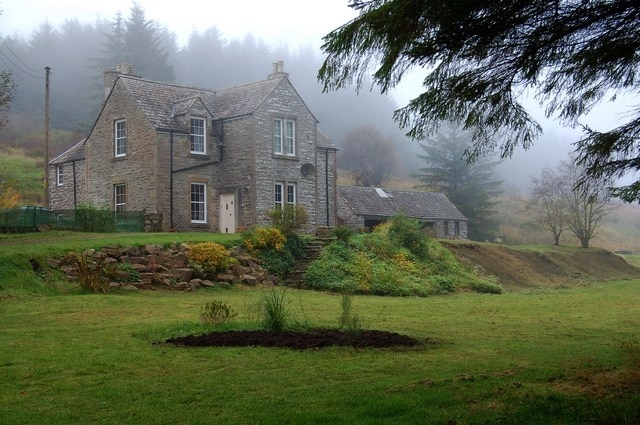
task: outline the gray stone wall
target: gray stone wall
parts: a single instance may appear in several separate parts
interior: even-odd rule
[[[136,103],[129,98],[121,83],[117,83],[86,143],[87,201],[97,207],[113,207],[113,185],[125,183],[127,196],[127,210],[136,211],[158,212],[155,188],[156,174],[156,132]],[[126,156],[120,159],[114,156],[114,122],[120,119],[127,119],[127,141]]]
[[[364,218],[354,213],[351,209],[346,203],[342,197],[338,196],[337,200],[338,216],[338,225],[342,225],[354,228],[358,228],[364,226]]]
[[[86,177],[84,161],[76,161],[62,164],[64,179],[62,186],[57,186],[56,166],[49,166],[48,170],[49,176],[49,184],[50,210],[74,209],[75,207],[86,203]],[[74,188],[75,190],[75,206],[74,203]]]
[[[256,202],[256,175],[262,172],[256,165],[256,152],[255,137],[257,125],[254,121],[252,115],[221,122],[220,125],[223,136],[222,140],[223,146],[223,159],[216,175],[216,189],[214,195],[213,202],[216,207],[215,217],[216,223],[219,223],[219,194],[235,194],[235,210],[237,226],[241,228],[250,226],[256,223],[257,218],[255,206]]]
[[[332,149],[318,148],[316,152],[316,172],[317,176],[316,181],[316,215],[315,220],[316,226],[336,227],[337,205],[337,166],[336,161],[337,151]]]
[[[254,113],[256,124],[255,168],[260,171],[256,175],[255,185],[256,205],[256,224],[270,224],[266,212],[274,208],[275,197],[274,192],[275,182],[285,182],[295,183],[297,188],[297,203],[306,209],[310,219],[304,231],[315,232],[317,216],[317,172],[306,176],[302,174],[301,167],[308,162],[318,169],[316,152],[317,140],[317,121],[288,81],[284,78],[274,91],[271,97]],[[276,118],[295,120],[295,136],[296,145],[295,156],[289,157],[274,154],[273,141],[273,123]]]

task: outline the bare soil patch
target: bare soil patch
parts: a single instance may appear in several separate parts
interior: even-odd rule
[[[315,349],[332,346],[351,346],[357,348],[411,347],[419,344],[419,340],[396,333],[374,330],[362,330],[357,336],[352,336],[337,329],[330,329],[320,328],[301,331],[285,331],[277,332],[258,330],[212,332],[200,335],[193,335],[171,338],[164,342],[181,346],[204,347],[211,347],[232,346],[241,347],[252,346],[277,347],[295,349]]]
[[[495,244],[466,242],[443,242],[444,246],[456,255],[463,264],[477,268],[481,274],[495,276],[503,287],[509,288],[542,287],[564,285],[577,285],[587,283],[591,281],[605,281],[619,279],[640,278],[640,269],[627,263],[623,258],[609,251],[595,248],[585,249],[562,248],[536,251],[522,250]]]

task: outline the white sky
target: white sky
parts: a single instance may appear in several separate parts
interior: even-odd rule
[[[167,0],[137,0],[145,12],[147,19],[152,19],[176,34],[180,45],[186,44],[189,35],[194,29],[200,32],[215,26],[226,40],[241,38],[249,33],[273,47],[287,46],[291,50],[309,46],[319,51],[323,36],[356,16],[356,12],[347,6],[349,0],[192,0],[182,3],[171,2]],[[27,38],[36,27],[47,20],[56,28],[66,19],[75,18],[84,23],[93,23],[97,19],[113,19],[119,10],[125,18],[129,15],[132,0],[0,0],[0,35],[20,35]],[[604,103],[585,119],[579,120],[600,129],[605,129],[620,119],[620,101],[617,107]],[[399,105],[404,105],[421,92],[421,72],[405,75],[404,80],[392,94]],[[540,113],[534,113],[537,119],[541,119]],[[578,136],[572,135],[570,139],[576,140]],[[561,131],[565,136],[567,130]]]
[[[195,29],[201,32],[214,26],[228,39],[239,38],[249,33],[268,44],[277,47],[284,44],[294,49],[300,45],[317,47],[321,46],[321,37],[357,15],[347,6],[348,0],[192,0],[182,3],[163,0],[138,0],[138,4],[144,9],[147,19],[152,19],[176,34],[181,45],[186,43],[189,34]],[[112,19],[119,10],[124,17],[128,16],[133,0],[0,0],[0,33],[7,35],[19,34],[26,36],[40,24],[47,20],[56,28],[67,18],[76,18],[82,22],[92,23],[97,19]]]

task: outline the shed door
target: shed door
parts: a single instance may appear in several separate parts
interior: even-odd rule
[[[236,231],[235,196],[234,192],[227,194],[220,194],[220,210],[219,231],[222,233],[235,233]]]

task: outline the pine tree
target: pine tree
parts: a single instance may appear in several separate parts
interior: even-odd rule
[[[442,129],[434,138],[430,138],[420,145],[426,154],[418,156],[424,160],[425,165],[415,177],[421,182],[416,188],[444,193],[469,221],[468,237],[473,240],[483,241],[495,239],[499,224],[494,207],[498,203],[492,199],[501,193],[497,188],[502,182],[492,180],[493,174],[492,170],[498,165],[498,161],[489,162],[484,158],[469,163],[466,159],[468,147],[471,141],[471,135],[450,124]]]

